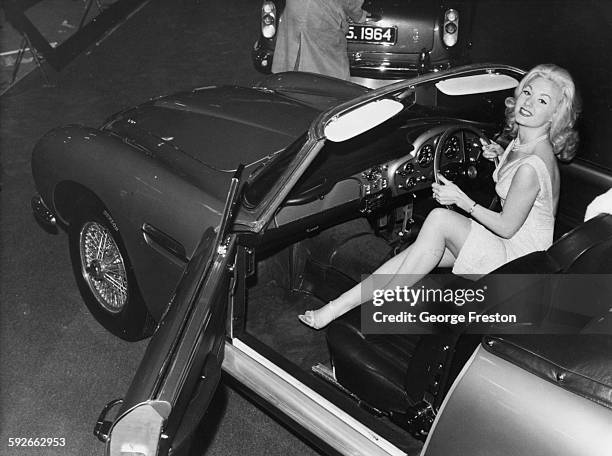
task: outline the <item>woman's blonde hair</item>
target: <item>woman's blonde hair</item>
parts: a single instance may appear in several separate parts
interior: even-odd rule
[[[505,100],[506,108],[506,125],[504,133],[512,138],[516,137],[518,130],[518,126],[515,119],[514,108],[518,97],[522,92],[525,86],[535,78],[539,77],[549,80],[557,85],[561,90],[561,99],[552,117],[549,132],[549,138],[556,156],[563,161],[569,161],[575,156],[578,143],[578,133],[573,129],[581,108],[580,101],[572,77],[565,69],[553,64],[541,64],[531,69],[523,78],[515,90],[514,97],[509,97]]]

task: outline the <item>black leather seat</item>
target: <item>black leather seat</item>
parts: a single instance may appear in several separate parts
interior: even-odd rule
[[[327,330],[327,342],[337,381],[371,406],[388,413],[391,419],[402,425],[418,436],[424,437],[434,417],[424,409],[437,410],[447,390],[482,337],[474,334],[418,335],[379,335],[362,333],[360,325],[360,310],[358,308],[330,324]],[[594,218],[574,229],[555,242],[547,251],[535,252],[515,260],[499,268],[494,274],[509,274],[612,273],[612,215],[606,214]],[[542,301],[542,290],[536,289],[533,298]],[[531,305],[524,300],[526,308]],[[430,417],[423,421],[424,416]]]

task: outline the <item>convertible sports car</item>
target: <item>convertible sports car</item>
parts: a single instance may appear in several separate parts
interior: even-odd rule
[[[153,335],[125,399],[109,403],[94,429],[110,454],[166,455],[185,451],[224,370],[244,390],[325,452],[362,455],[533,454],[603,455],[612,445],[612,396],[609,281],[592,288],[599,293],[578,309],[558,305],[572,292],[563,281],[528,288],[477,310],[484,315],[504,307],[522,309],[546,332],[586,332],[583,336],[480,335],[468,326],[451,330],[443,324],[432,334],[373,334],[362,331],[359,309],[332,323],[324,332],[302,326],[295,316],[336,296],[414,240],[422,220],[434,206],[430,188],[438,172],[455,181],[483,206],[497,204],[491,184],[492,163],[481,156],[480,138],[492,137],[501,130],[505,100],[525,72],[507,65],[479,64],[421,76],[373,91],[357,85],[313,74],[286,73],[269,76],[255,87],[206,87],[155,99],[112,116],[99,128],[71,125],[52,130],[37,143],[31,161],[38,194],[32,202],[36,219],[50,231],[62,226],[67,231],[74,271],[83,299],[97,320],[113,333],[130,341]],[[560,237],[549,250],[522,257],[495,271],[499,274],[572,275],[612,271],[612,216],[601,215],[581,224],[586,203],[612,185],[612,172],[578,161],[562,168],[564,188],[582,190],[562,193],[557,220]],[[485,276],[475,284],[495,285],[495,276]]]
[[[350,24],[347,36],[351,76],[380,79],[399,79],[419,73],[442,70],[458,64],[467,63],[474,4],[469,0],[416,0],[400,2],[387,0],[366,0],[362,6],[369,14],[366,22],[359,24]],[[284,0],[266,0],[262,2],[260,36],[253,46],[252,57],[255,68],[262,73],[270,73],[274,54],[276,35],[279,23],[285,4]]]

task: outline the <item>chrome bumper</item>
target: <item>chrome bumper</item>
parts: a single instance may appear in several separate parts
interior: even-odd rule
[[[47,206],[39,195],[35,195],[31,200],[31,205],[34,217],[38,224],[46,231],[55,235],[58,231],[57,224],[57,219],[55,215]]]
[[[409,53],[405,54],[385,52],[375,52],[369,51],[348,53],[351,71],[351,75],[355,76],[385,79],[404,79],[419,74],[444,70],[451,67],[451,60],[446,56],[432,60],[431,52],[424,49],[421,53]]]

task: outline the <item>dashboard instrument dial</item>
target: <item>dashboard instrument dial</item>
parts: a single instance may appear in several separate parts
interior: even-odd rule
[[[425,144],[419,152],[417,160],[420,167],[424,168],[429,166],[433,163],[434,155],[434,147],[430,144]]]
[[[443,150],[443,154],[447,159],[454,160],[459,156],[460,152],[460,142],[458,136],[452,136],[447,139],[444,145]]]

